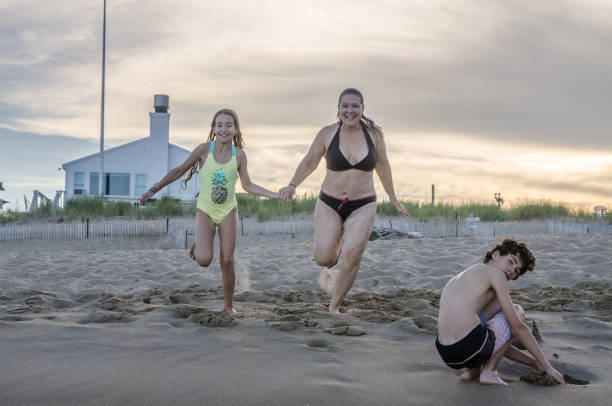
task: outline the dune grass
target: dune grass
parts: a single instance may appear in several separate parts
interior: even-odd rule
[[[313,213],[317,199],[317,196],[313,194],[304,194],[284,203],[273,199],[260,199],[255,196],[246,194],[237,194],[238,210],[241,215],[256,215],[259,222],[272,218],[281,218],[290,216],[301,213]]]
[[[452,219],[456,217],[467,217],[471,215],[479,217],[481,221],[498,221],[548,219],[579,219],[584,220],[593,219],[593,212],[580,207],[572,208],[561,202],[555,202],[548,200],[522,200],[512,202],[507,206],[499,206],[495,203],[474,201],[450,203],[442,202],[436,204],[408,201],[401,202],[407,209],[410,216],[421,221],[439,219]],[[387,201],[386,201],[378,204],[378,214],[395,215],[397,210]],[[609,212],[606,218],[609,223],[612,217]]]
[[[548,219],[572,219],[576,221],[584,221],[593,219],[593,209],[581,207],[572,208],[563,203],[546,200],[520,200],[500,207],[495,203],[479,201],[450,202],[440,202],[434,205],[424,202],[406,200],[401,202],[407,209],[410,217],[419,221],[434,221],[440,219],[453,219],[457,217],[467,217],[471,215],[478,217],[483,221],[498,221]],[[195,212],[195,203],[183,204],[167,196],[144,206],[137,206],[128,202],[117,202],[104,200],[98,197],[85,197],[68,201],[63,209],[53,211],[49,202],[32,213],[8,211],[0,213],[0,223],[35,221],[63,221],[123,217],[138,219],[149,219],[173,216],[193,216]],[[238,210],[241,216],[256,216],[258,221],[287,218],[299,213],[313,213],[317,199],[315,194],[305,194],[297,197],[286,203],[271,199],[263,199],[240,192],[237,196]],[[379,201],[377,207],[378,215],[397,215],[395,208],[387,201]],[[612,225],[612,210],[602,220]]]

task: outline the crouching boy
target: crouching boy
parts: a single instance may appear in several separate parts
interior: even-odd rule
[[[512,303],[509,292],[508,282],[533,269],[535,265],[535,259],[525,243],[510,239],[506,239],[485,255],[484,263],[471,266],[449,280],[443,290],[440,301],[436,347],[444,362],[450,367],[456,369],[465,369],[461,379],[468,380],[476,378],[483,384],[507,384],[497,375],[497,365],[503,356],[546,372],[559,382],[564,383],[563,377],[548,361],[528,327],[524,322],[524,311],[520,306]],[[514,338],[518,338],[531,355],[523,352],[511,345]]]

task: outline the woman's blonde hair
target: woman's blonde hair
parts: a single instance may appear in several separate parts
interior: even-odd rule
[[[363,125],[377,136],[383,137],[383,132],[381,127],[376,124],[372,119],[367,117],[362,113],[360,120],[361,124]],[[338,101],[338,109],[340,106],[342,97],[348,94],[353,94],[359,97],[362,107],[364,104],[364,98],[362,92],[355,88],[348,88],[343,90],[340,95]],[[338,114],[338,119],[340,123],[339,112]]]
[[[233,140],[234,145],[238,148],[244,148],[244,144],[240,127],[239,119],[237,113],[230,109],[222,109],[217,111],[213,117],[211,124],[211,128],[206,142],[210,142],[214,140],[215,136],[214,130],[215,128],[216,119],[219,115],[223,115],[223,114],[231,116],[234,122],[234,126],[236,130]],[[197,167],[198,163],[195,163],[190,169],[188,174],[185,178],[182,183],[186,187],[187,182],[192,178],[193,174],[197,171]]]

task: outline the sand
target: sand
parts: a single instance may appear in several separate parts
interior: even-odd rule
[[[240,314],[232,319],[224,315],[218,257],[209,268],[201,268],[189,259],[187,250],[174,249],[171,240],[145,238],[68,241],[0,242],[0,405],[107,405],[111,404],[148,405],[238,405],[349,404],[425,405],[473,403],[567,405],[607,405],[612,394],[612,372],[608,371],[612,345],[612,235],[559,235],[531,234],[522,236],[537,256],[536,271],[512,283],[512,298],[526,309],[528,323],[537,322],[544,352],[559,371],[590,384],[545,386],[530,384],[529,368],[503,360],[498,371],[509,387],[492,387],[460,381],[455,371],[443,365],[434,347],[439,295],[447,279],[480,259],[500,238],[399,239],[369,242],[355,285],[343,303],[341,316],[328,315],[329,295],[319,288],[320,269],[313,260],[311,241],[296,238],[262,238],[240,242],[236,254],[237,279],[235,305]]]

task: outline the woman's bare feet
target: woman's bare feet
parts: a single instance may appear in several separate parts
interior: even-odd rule
[[[482,384],[491,384],[508,385],[497,375],[497,370],[489,371],[484,370],[480,373],[479,382]]]
[[[466,368],[462,375],[461,374],[461,379],[465,381],[469,381],[474,379],[480,376],[480,367],[476,368]]]

